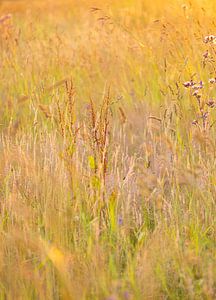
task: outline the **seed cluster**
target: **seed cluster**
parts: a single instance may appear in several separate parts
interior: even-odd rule
[[[216,83],[216,78],[211,78],[210,80],[209,78],[209,83],[214,84]]]
[[[216,36],[214,35],[208,35],[204,37],[204,43],[209,43],[216,44]]]

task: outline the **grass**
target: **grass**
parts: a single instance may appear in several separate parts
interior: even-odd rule
[[[154,2],[133,0],[109,1],[1,1],[0,10],[0,229],[0,299],[102,299],[106,300],[159,299],[216,299],[216,257],[215,222],[216,177],[215,105],[216,99],[215,70],[216,48],[214,41],[204,37],[215,33],[215,1],[194,0],[190,1],[159,0]]]

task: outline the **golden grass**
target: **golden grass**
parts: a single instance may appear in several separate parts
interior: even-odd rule
[[[44,1],[0,1],[0,167],[0,299],[99,299],[110,300],[125,299],[216,299],[215,203],[216,195],[215,142],[216,100],[215,70],[216,48],[214,37],[204,38],[216,33],[215,13],[216,1],[193,0],[189,1],[160,0],[154,1],[139,0],[103,1],[48,0]]]

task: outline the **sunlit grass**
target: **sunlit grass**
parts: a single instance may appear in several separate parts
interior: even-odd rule
[[[216,197],[215,180],[215,125],[216,85],[208,80],[216,77],[215,71],[216,47],[213,42],[204,43],[204,37],[215,33],[215,1],[128,1],[4,1],[0,2],[0,211],[0,299],[117,299],[214,299],[216,295],[215,201]]]

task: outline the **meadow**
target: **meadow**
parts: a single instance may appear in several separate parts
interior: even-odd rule
[[[116,300],[174,299],[216,299],[216,289],[216,110],[216,0],[118,0],[88,0],[4,1],[0,0],[0,300],[25,300],[42,299],[83,300],[87,299]]]

